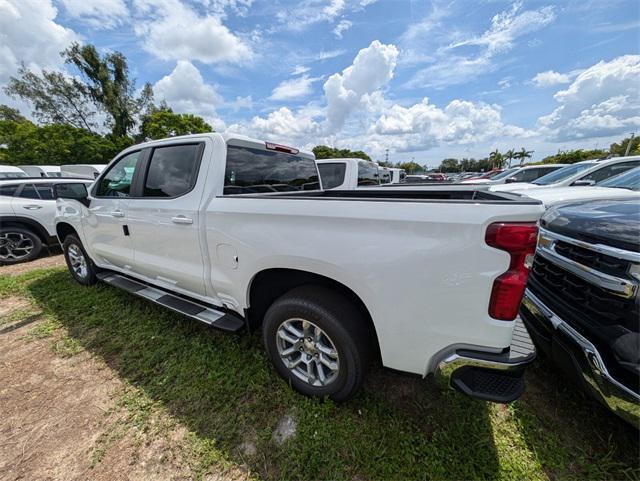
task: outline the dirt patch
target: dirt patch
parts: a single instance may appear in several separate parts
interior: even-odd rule
[[[5,276],[16,276],[35,269],[63,266],[65,265],[64,255],[56,253],[57,254],[44,257],[41,257],[30,262],[26,262],[12,265],[0,266],[0,277]]]
[[[16,311],[25,309],[29,307],[30,305],[29,301],[23,298],[12,296],[11,297],[3,298],[0,303],[0,318],[8,315]]]
[[[153,416],[143,422],[132,418],[121,401],[124,393],[130,393],[132,388],[125,386],[112,370],[83,350],[69,357],[58,357],[51,348],[66,338],[59,332],[52,337],[36,339],[27,334],[45,320],[34,324],[5,331],[0,335],[0,462],[0,480],[5,481],[22,479],[107,480],[173,480],[192,479],[194,474],[188,458],[187,431],[163,412],[154,412]],[[3,309],[9,312],[26,305],[18,298],[3,299]],[[220,473],[215,479],[243,479],[242,473]]]

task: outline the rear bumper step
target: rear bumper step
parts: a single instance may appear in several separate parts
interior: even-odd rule
[[[151,301],[216,328],[229,332],[237,332],[246,327],[243,319],[233,314],[205,305],[193,300],[178,296],[156,287],[117,273],[108,271],[98,273],[98,278],[104,282]]]
[[[471,397],[493,402],[506,403],[512,402],[521,396],[524,390],[524,383],[523,376],[525,368],[535,359],[536,353],[535,348],[528,333],[521,320],[517,318],[511,346],[504,353],[487,353],[465,349],[458,349],[445,357],[438,363],[435,374],[436,382],[442,387],[455,389]]]

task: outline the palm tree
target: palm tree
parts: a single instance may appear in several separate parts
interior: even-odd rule
[[[508,159],[508,166],[510,169],[511,165],[511,161],[516,157],[514,149],[509,149],[504,155],[505,158]]]
[[[497,148],[492,152],[490,153],[489,158],[492,164],[492,167],[496,167],[500,168],[502,164],[503,160],[503,156],[499,151]]]
[[[515,158],[521,159],[520,160],[520,166],[522,166],[524,162],[525,159],[530,158],[531,158],[534,151],[527,151],[523,146],[520,151],[515,153]]]

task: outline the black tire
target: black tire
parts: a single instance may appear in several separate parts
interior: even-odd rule
[[[64,257],[69,271],[74,279],[80,284],[89,286],[98,283],[97,275],[98,269],[89,257],[77,236],[71,234],[66,236],[62,244]],[[78,255],[78,250],[84,260],[83,269],[78,267],[77,263]]]
[[[275,301],[266,312],[263,322],[263,338],[266,350],[277,372],[298,392],[311,397],[328,397],[338,402],[346,401],[356,393],[362,384],[369,361],[371,348],[370,337],[362,314],[353,303],[336,291],[320,286],[303,286],[290,291]],[[325,386],[315,386],[299,378],[285,364],[278,350],[277,331],[285,321],[298,318],[310,321],[322,330],[338,352],[339,368],[332,381]]]
[[[38,257],[43,247],[41,239],[32,231],[23,227],[15,227],[8,226],[0,228],[0,265],[10,265],[30,261]],[[22,249],[28,245],[32,246],[28,252]]]

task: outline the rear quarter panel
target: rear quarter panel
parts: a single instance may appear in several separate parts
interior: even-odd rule
[[[458,202],[386,202],[351,200],[320,200],[217,197],[211,200],[205,215],[206,242],[211,262],[211,284],[215,287],[217,296],[239,312],[247,306],[250,282],[259,271],[272,268],[292,268],[316,273],[337,280],[355,292],[368,308],[375,326],[384,366],[425,375],[431,371],[434,355],[454,345],[476,346],[490,351],[509,346],[514,323],[490,319],[487,312],[493,280],[509,267],[509,255],[484,244],[484,236],[488,223],[499,221],[537,221],[542,212],[542,206],[527,204],[493,204]],[[237,265],[230,257],[235,255],[238,259]]]

